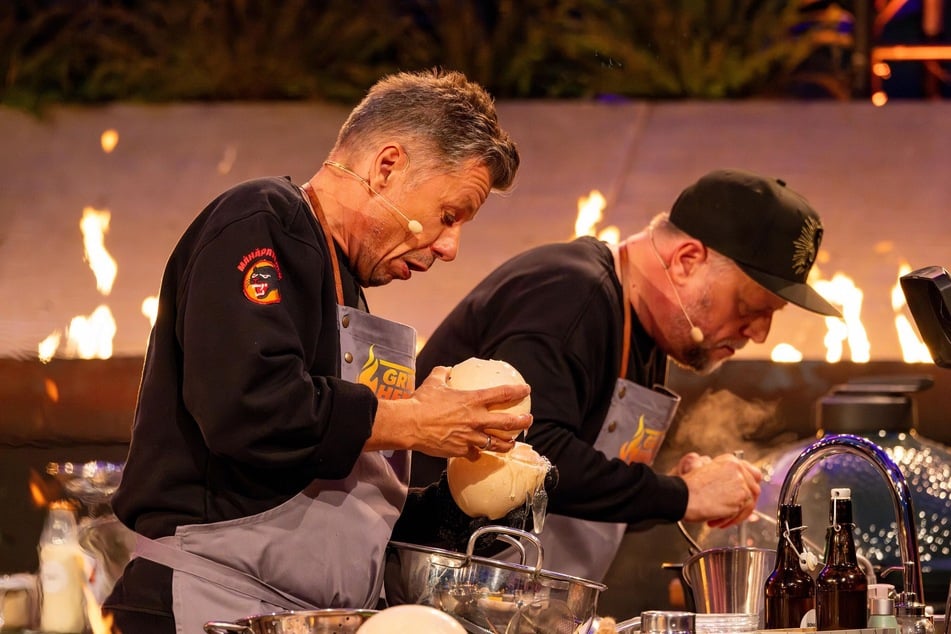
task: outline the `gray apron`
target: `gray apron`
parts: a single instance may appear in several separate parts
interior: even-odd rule
[[[619,248],[620,266],[624,320],[621,366],[609,409],[593,447],[610,459],[618,459],[626,463],[639,462],[649,465],[653,462],[676,412],[681,397],[661,386],[650,389],[625,379],[630,351],[631,309],[625,278],[627,266],[626,249],[623,243]],[[617,552],[627,527],[626,523],[601,522],[578,519],[552,513],[547,518],[539,538],[544,548],[545,566],[550,570],[600,582],[608,570]]]
[[[642,462],[650,466],[676,412],[680,397],[659,385],[652,390],[623,378],[618,378],[608,413],[593,447],[610,459],[619,459],[627,463]],[[557,514],[549,514],[539,537],[543,547],[545,567],[553,571],[599,582],[604,578],[616,554],[626,530],[627,523],[602,522],[578,519]]]
[[[410,455],[408,451],[363,452],[345,480],[316,480],[288,501],[263,513],[224,522],[177,527],[175,535],[152,541],[139,535],[135,553],[174,569],[172,591],[177,634],[200,634],[206,621],[236,619],[283,610],[330,608],[374,608],[381,594],[384,551],[407,494]],[[309,187],[303,188],[323,229],[331,256],[337,292],[341,362],[340,377],[369,386],[381,398],[409,397],[415,388],[415,330],[343,305],[343,295],[334,246],[319,204]]]

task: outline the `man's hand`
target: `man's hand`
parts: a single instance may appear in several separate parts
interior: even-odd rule
[[[754,465],[731,454],[723,454],[712,460],[697,456],[688,460],[683,466],[688,468],[681,476],[688,486],[688,502],[683,521],[706,521],[709,526],[723,528],[738,524],[748,518],[755,508],[760,491],[761,473]]]
[[[364,447],[365,451],[392,449],[409,449],[439,457],[468,456],[475,459],[480,450],[506,452],[515,447],[511,437],[528,428],[532,421],[531,415],[506,413],[500,410],[523,400],[530,392],[529,386],[516,384],[473,390],[452,389],[447,383],[449,367],[437,366],[409,399],[380,400],[371,436]]]
[[[713,459],[708,456],[702,456],[695,452],[689,452],[683,456],[667,475],[680,476],[682,477],[693,470],[710,463]]]

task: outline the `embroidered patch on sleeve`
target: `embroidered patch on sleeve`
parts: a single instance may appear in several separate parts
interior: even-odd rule
[[[276,255],[272,248],[259,248],[250,252],[242,258],[237,267],[238,271],[243,272],[243,293],[250,301],[260,304],[272,304],[281,302],[280,283],[282,276]]]

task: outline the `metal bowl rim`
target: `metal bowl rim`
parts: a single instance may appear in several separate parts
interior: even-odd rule
[[[391,541],[388,546],[397,549],[410,550],[429,555],[436,555],[458,560],[463,568],[471,563],[500,568],[513,572],[526,574],[531,577],[536,577],[578,584],[600,592],[606,590],[607,586],[602,583],[563,573],[543,569],[536,571],[535,567],[498,560],[492,558],[476,556],[468,557],[463,553],[408,543]]]
[[[329,608],[309,610],[299,610],[281,611],[259,614],[238,619],[233,622],[236,625],[245,626],[249,626],[254,622],[266,619],[270,617],[287,617],[298,616],[302,617],[317,616],[321,617],[326,616],[330,617],[335,616],[358,616],[368,618],[379,612],[379,610],[367,609]]]

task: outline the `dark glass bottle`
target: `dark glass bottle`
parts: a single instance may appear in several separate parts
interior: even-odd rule
[[[777,549],[775,568],[766,580],[764,589],[765,601],[765,629],[791,629],[800,628],[803,617],[807,612],[815,607],[815,583],[810,573],[803,569],[800,563],[800,555],[804,552],[802,532],[802,507],[797,504],[783,504],[779,506],[778,524],[779,538]]]
[[[854,540],[850,489],[840,488],[831,490],[830,511],[830,525],[827,531],[825,563],[816,580],[816,608],[817,630],[861,629],[867,627],[867,578],[857,562]]]

